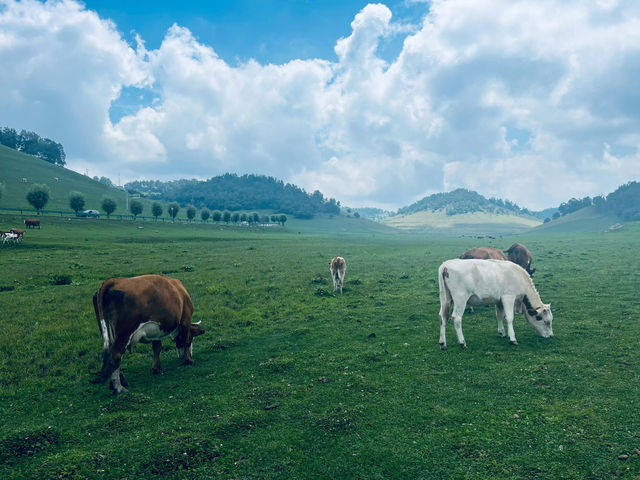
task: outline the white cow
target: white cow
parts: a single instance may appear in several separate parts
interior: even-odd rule
[[[461,327],[463,313],[467,304],[476,305],[488,305],[495,304],[498,323],[498,332],[503,338],[505,334],[503,320],[506,316],[507,323],[507,333],[511,344],[518,345],[513,328],[514,313],[523,313],[529,322],[541,336],[547,338],[553,336],[552,325],[553,318],[549,304],[543,304],[528,273],[520,265],[500,260],[454,259],[443,262],[438,271],[441,309],[439,313],[441,322],[440,331],[440,345],[443,350],[447,349],[445,327],[450,314],[451,301],[454,303],[452,317],[459,343],[463,349],[467,347]]]
[[[338,285],[340,288],[340,292],[342,295],[343,288],[343,284],[346,271],[346,260],[342,257],[334,257],[330,263],[330,270],[333,282],[333,291],[336,292]]]
[[[19,241],[19,237],[16,233],[7,232],[2,235],[3,242],[1,243],[7,243],[9,242],[16,243]]]

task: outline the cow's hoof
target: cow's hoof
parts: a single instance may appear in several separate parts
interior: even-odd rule
[[[128,386],[128,381],[127,381],[122,373],[120,373],[120,381],[121,385],[125,387]]]
[[[440,346],[441,350],[446,351],[447,349],[447,348],[446,344],[442,343],[440,343]]]
[[[518,342],[515,340],[511,341],[510,340],[510,344],[516,346],[518,345]]]
[[[467,344],[465,343],[461,343],[460,346],[463,349],[467,349]]]
[[[113,389],[113,391],[114,395],[118,395],[123,393],[127,393],[128,391],[126,388],[122,387],[121,387],[117,389]]]
[[[163,372],[162,368],[152,368],[151,370],[151,374],[162,374]]]

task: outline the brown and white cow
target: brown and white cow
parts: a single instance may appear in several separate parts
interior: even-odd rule
[[[333,282],[333,291],[335,292],[339,285],[341,295],[343,291],[343,284],[346,271],[346,260],[342,257],[334,257],[330,263],[330,270]]]
[[[529,250],[523,245],[519,243],[514,243],[509,249],[505,251],[510,261],[519,265],[527,271],[532,278],[536,269],[531,269],[532,256]]]
[[[186,364],[192,364],[192,341],[193,337],[203,334],[204,330],[192,324],[193,305],[189,295],[179,280],[159,275],[145,275],[131,278],[110,278],[105,280],[93,298],[94,307],[98,324],[103,340],[103,366],[93,383],[102,383],[110,377],[111,381],[110,386],[117,393],[124,391],[127,383],[120,371],[121,359],[127,349],[132,352],[136,342],[152,343],[154,357],[151,372],[155,374],[162,373],[159,358],[162,339],[168,336],[175,341],[179,357]]]
[[[33,228],[37,227],[40,228],[40,219],[25,219],[24,222],[26,228]]]
[[[477,248],[472,248],[463,253],[459,258],[462,259],[486,259],[507,260],[507,258],[502,250],[490,247],[475,247]]]

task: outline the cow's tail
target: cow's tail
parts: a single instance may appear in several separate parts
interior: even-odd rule
[[[450,309],[452,298],[451,293],[447,285],[447,280],[449,277],[449,273],[445,265],[443,263],[439,268],[438,273],[439,289],[441,309],[441,312],[444,316],[444,318],[449,318],[450,313]]]
[[[105,317],[104,310],[104,302],[105,298],[113,284],[113,279],[107,279],[100,287],[93,297],[94,308],[99,329],[103,342],[103,365],[102,370],[93,381],[93,383],[102,383],[111,373],[111,348],[114,338],[113,327]]]

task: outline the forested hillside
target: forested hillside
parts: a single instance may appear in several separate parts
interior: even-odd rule
[[[601,195],[592,198],[588,196],[581,199],[572,198],[568,201],[561,204],[558,208],[558,214],[554,218],[572,213],[587,207],[594,206],[596,210],[602,213],[611,213],[626,221],[640,220],[640,182],[632,181],[619,187],[605,197]]]
[[[22,130],[18,133],[15,129],[8,127],[0,128],[0,144],[12,149],[31,155],[35,156],[50,163],[63,166],[66,162],[65,160],[66,156],[63,146],[59,143],[47,138],[43,138],[34,132]]]
[[[227,173],[204,181],[195,180],[180,180],[164,182],[151,180],[130,182],[124,186],[132,193],[139,193],[150,198],[168,201],[176,201],[182,205],[191,204],[199,208],[204,207],[216,210],[270,210],[290,214],[300,218],[310,218],[319,213],[340,214],[340,205],[334,198],[327,199],[317,190],[311,194],[296,186],[271,177],[259,175],[239,175]]]
[[[506,200],[492,198],[488,199],[474,191],[460,188],[449,192],[435,194],[425,197],[412,205],[398,209],[398,214],[402,215],[406,215],[423,211],[443,211],[448,215],[454,215],[478,212],[511,215],[535,215],[525,208],[524,210],[514,203]]]

